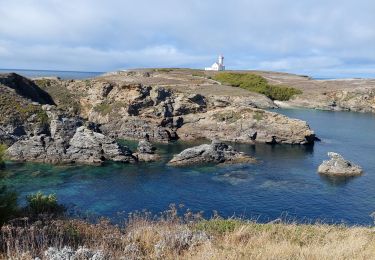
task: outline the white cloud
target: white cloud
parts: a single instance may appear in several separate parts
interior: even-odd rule
[[[183,63],[192,66],[196,63],[201,63],[210,59],[210,56],[195,55],[189,54],[168,45],[152,46],[140,49],[134,49],[121,51],[117,50],[102,50],[84,46],[70,47],[55,45],[45,45],[19,46],[16,44],[7,43],[0,47],[0,55],[5,58],[0,60],[0,67],[7,68],[29,68],[32,63],[32,69],[49,69],[70,70],[99,71],[114,70],[122,68],[147,67],[174,67],[179,66]]]
[[[0,67],[58,69],[109,70],[126,67],[179,66],[203,67],[211,63],[218,53],[224,53],[228,68],[257,68],[283,70],[294,72],[305,70],[314,72],[333,71],[340,67],[345,74],[352,68],[360,67],[359,61],[365,61],[367,66],[375,65],[375,2],[368,0],[347,1],[331,0],[302,1],[282,0],[234,0],[230,1],[218,0],[157,0],[151,1],[109,0],[105,1],[93,0],[0,0]]]

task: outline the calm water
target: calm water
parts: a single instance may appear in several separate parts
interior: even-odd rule
[[[102,72],[90,72],[68,71],[63,71],[41,70],[20,70],[14,69],[16,70],[6,69],[0,69],[0,73],[9,73],[13,72],[16,73],[25,77],[33,78],[40,77],[58,77],[62,79],[83,79],[92,78],[100,75],[104,73]]]
[[[278,110],[289,116],[306,120],[322,140],[313,147],[281,145],[237,145],[236,147],[258,158],[260,162],[254,165],[209,166],[182,168],[169,167],[164,164],[172,155],[193,144],[175,144],[159,146],[159,152],[163,153],[164,160],[156,163],[133,165],[109,164],[103,167],[76,166],[72,167],[56,167],[40,164],[8,164],[8,169],[2,173],[2,182],[16,189],[23,195],[40,190],[48,193],[55,192],[62,203],[76,206],[82,210],[101,215],[115,217],[117,212],[147,209],[157,213],[166,209],[170,203],[182,204],[195,211],[203,210],[208,217],[214,209],[224,216],[240,216],[267,221],[283,216],[300,221],[313,220],[322,220],[328,222],[345,222],[349,224],[371,224],[372,220],[369,216],[375,209],[375,116],[371,114],[340,112],[329,112],[309,110]],[[331,179],[317,175],[316,170],[328,151],[338,152],[364,167],[365,175],[356,178],[346,179]]]

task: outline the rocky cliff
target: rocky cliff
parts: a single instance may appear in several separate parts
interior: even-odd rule
[[[118,144],[115,139],[145,139],[160,142],[167,142],[179,139],[186,140],[205,138],[233,142],[252,143],[256,142],[265,143],[306,144],[313,143],[315,139],[314,133],[304,121],[292,119],[263,109],[274,108],[274,103],[265,96],[237,88],[219,85],[210,79],[177,70],[173,73],[156,71],[142,71],[128,72],[86,80],[62,80],[55,78],[43,78],[32,81],[15,74],[8,74],[0,76],[0,108],[2,116],[0,120],[0,142],[9,145],[8,156],[13,160],[58,163],[101,163],[107,160],[126,162],[133,162],[140,158],[156,157],[138,152],[134,157],[130,150]]]
[[[214,84],[206,85],[209,79],[199,79],[199,83],[195,83],[195,77],[184,74],[179,74],[154,72],[120,73],[115,77],[105,77],[83,81],[50,81],[46,90],[65,88],[67,92],[72,93],[79,102],[79,115],[101,125],[101,131],[115,138],[141,139],[148,135],[151,141],[166,142],[181,139],[186,140],[202,138],[249,143],[258,142],[267,143],[305,144],[314,142],[314,133],[305,122],[288,118],[262,109],[275,107],[274,103],[263,95],[252,93],[242,89]]]
[[[105,135],[100,132],[98,125],[91,123],[77,115],[73,116],[63,110],[56,108],[53,100],[48,93],[44,91],[31,81],[16,74],[0,75],[0,118],[0,143],[8,144],[7,157],[13,160],[24,161],[30,161],[54,163],[90,163],[99,164],[107,160],[126,162],[134,162],[136,159],[132,156],[132,152],[128,149],[119,145],[114,139]]]

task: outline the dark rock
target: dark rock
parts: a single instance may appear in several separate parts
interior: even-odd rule
[[[155,105],[157,105],[162,102],[164,101],[172,95],[171,91],[168,90],[162,87],[156,87],[158,88],[153,88],[150,93],[150,96],[152,100],[153,100]]]

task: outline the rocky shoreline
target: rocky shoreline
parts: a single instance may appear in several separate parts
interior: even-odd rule
[[[69,163],[100,164],[108,160],[119,162],[134,162],[136,160],[128,148],[120,145],[112,138],[101,133],[97,125],[88,122],[78,117],[70,117],[66,115],[61,111],[50,105],[43,105],[42,109],[46,112],[49,123],[43,126],[43,129],[34,129],[33,133],[29,133],[29,135],[22,136],[9,147],[7,151],[7,155],[11,160],[20,161],[29,161],[58,164]]]
[[[368,113],[375,113],[375,79],[313,79],[309,77],[284,73],[268,72],[255,72],[258,74],[266,78],[271,83],[277,85],[287,85],[298,89],[304,92],[300,95],[297,95],[287,101],[275,102],[276,105],[282,108],[303,108],[334,111],[348,111]]]
[[[285,102],[275,102],[262,95],[237,88],[221,85],[205,76],[195,76],[191,70],[173,70],[169,72],[154,70],[138,70],[114,73],[88,80],[61,80],[57,78],[41,78],[30,80],[13,73],[0,75],[0,112],[5,115],[0,121],[0,142],[9,145],[8,156],[11,160],[56,163],[85,163],[100,164],[107,160],[123,162],[154,161],[159,156],[151,150],[152,142],[172,142],[178,140],[195,140],[199,139],[216,140],[224,142],[310,145],[318,139],[305,121],[290,118],[264,109],[288,106],[293,107],[303,103],[299,102],[310,90]],[[350,91],[342,97],[353,110],[370,111],[372,106],[362,107],[372,100],[372,88],[368,88],[371,93],[363,92],[360,98],[353,98]],[[277,81],[295,86],[311,81],[309,78],[280,74],[267,74],[255,71],[270,81]],[[134,152],[118,143],[116,139],[141,140],[140,148]],[[304,107],[322,108],[313,102],[323,102],[314,96]],[[344,103],[336,101],[335,106],[327,106],[337,110],[342,108]],[[339,90],[335,89],[336,97],[340,97]],[[322,96],[329,97],[334,95],[327,93]]]

